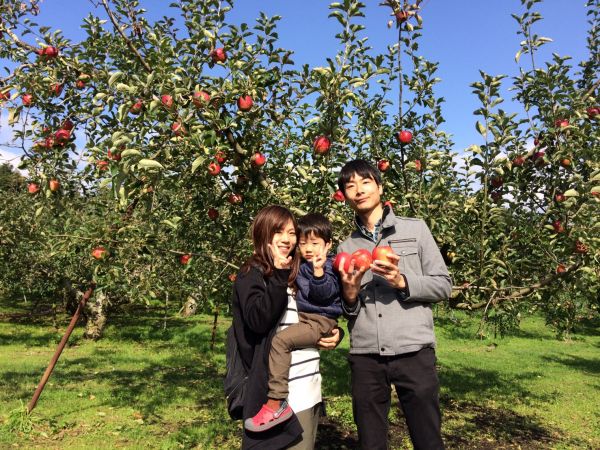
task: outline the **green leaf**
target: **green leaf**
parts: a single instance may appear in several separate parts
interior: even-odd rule
[[[483,136],[487,135],[486,134],[486,129],[484,125],[481,122],[477,121],[476,126],[477,131]]]
[[[143,169],[164,169],[163,165],[157,161],[149,159],[141,159],[138,163],[138,167],[142,168]]]
[[[579,193],[574,189],[569,189],[564,193],[565,197],[575,197],[579,196]]]
[[[195,159],[192,164],[191,171],[193,173],[196,171],[199,166],[203,163],[205,158],[201,156]]]
[[[108,81],[109,86],[112,86],[117,80],[123,76],[123,72],[117,71],[118,72],[114,72],[110,77]]]

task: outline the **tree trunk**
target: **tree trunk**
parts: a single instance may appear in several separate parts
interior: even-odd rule
[[[101,338],[107,319],[106,314],[107,298],[105,292],[96,292],[93,299],[87,302],[85,310],[87,320],[84,334],[84,338],[89,339],[97,340]]]

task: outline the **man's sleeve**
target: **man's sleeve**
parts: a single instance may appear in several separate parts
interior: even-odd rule
[[[420,237],[419,235],[421,265],[423,276],[409,273],[404,274],[408,287],[407,291],[408,295],[404,301],[414,301],[435,303],[448,298],[451,294],[452,284],[447,268],[444,262],[440,251],[429,229],[424,221],[420,221]]]

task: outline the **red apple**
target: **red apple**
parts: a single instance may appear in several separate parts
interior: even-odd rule
[[[326,136],[324,135],[320,135],[315,139],[313,145],[314,152],[320,155],[324,155],[328,153],[329,149],[330,149],[331,143],[330,139]]]
[[[60,96],[63,90],[63,84],[61,83],[55,83],[51,86],[51,90],[56,97]]]
[[[348,272],[351,264],[352,257],[349,253],[343,252],[342,252],[338,254],[337,255],[335,259],[334,258],[333,267],[335,271],[340,272],[342,267],[343,268],[344,272]]]
[[[85,81],[81,80],[76,80],[75,87],[80,90],[85,88],[86,86],[86,85]]]
[[[227,160],[227,156],[224,152],[219,150],[220,151],[217,151],[215,155],[215,160],[218,162],[216,163],[222,164],[226,162]]]
[[[407,144],[411,142],[413,136],[411,132],[407,130],[403,130],[403,131],[398,132],[396,137],[399,142],[403,144]]]
[[[114,153],[109,149],[107,153],[107,157],[115,161],[120,161],[122,158],[121,152],[119,151],[114,152]]]
[[[227,199],[228,202],[233,205],[238,204],[242,202],[243,198],[241,194],[233,193],[229,195]]]
[[[525,161],[525,157],[521,155],[517,155],[512,161],[513,166],[515,166],[519,167],[523,165]]]
[[[53,46],[48,46],[43,49],[43,55],[47,57],[48,58],[54,58],[58,56],[59,52],[57,48]]]
[[[171,130],[175,136],[185,135],[187,131],[185,127],[181,122],[177,121],[178,122],[174,122],[171,126]]]
[[[214,208],[210,208],[207,213],[210,220],[216,221],[219,216],[219,211]]]
[[[96,259],[96,260],[100,260],[104,258],[107,254],[107,250],[102,246],[97,246],[99,247],[94,248],[91,253],[92,257]]]
[[[393,249],[389,246],[383,246],[381,247],[376,247],[372,252],[372,259],[375,260],[386,261],[384,262],[395,263],[388,257],[390,254],[394,254]]]
[[[259,152],[256,152],[251,158],[251,164],[257,167],[259,167],[263,166],[266,162],[266,156]]]
[[[226,61],[227,59],[227,55],[224,49],[225,48],[215,48],[210,54],[211,58],[214,63],[222,63]]]
[[[221,169],[220,165],[219,164],[215,162],[211,162],[208,166],[208,170],[209,174],[213,176],[217,176],[220,173]]]
[[[31,106],[31,105],[33,101],[33,96],[30,94],[26,93],[21,96],[22,104],[27,107]]]
[[[556,273],[558,274],[562,274],[566,272],[567,270],[565,265],[561,264],[559,264],[556,269]]]
[[[378,169],[382,172],[386,172],[389,169],[390,165],[389,161],[385,160],[379,160],[377,164]]]
[[[242,95],[244,96],[239,97],[237,101],[237,105],[239,110],[245,112],[249,111],[252,108],[253,104],[253,100],[251,96],[247,95]]]
[[[192,255],[188,254],[184,254],[180,256],[179,260],[182,265],[187,265],[191,259],[192,257]]]
[[[354,262],[354,266],[357,270],[364,269],[368,269],[372,263],[372,259],[371,252],[365,249],[360,249],[352,253],[352,261]]]
[[[422,164],[420,160],[418,159],[414,161],[415,166],[415,170],[418,172],[421,172],[422,170]]]
[[[49,182],[49,187],[50,191],[54,192],[58,191],[60,187],[60,183],[59,180],[55,179],[51,179]]]
[[[565,231],[563,226],[560,220],[555,220],[552,224],[552,225],[554,229],[555,233],[562,233]]]
[[[555,201],[558,203],[564,202],[566,200],[566,196],[562,193],[557,193],[555,196]]]
[[[136,99],[133,105],[130,107],[129,112],[132,114],[137,115],[141,113],[144,107],[143,101],[139,99]]]
[[[211,97],[208,92],[201,90],[199,91],[195,91],[192,96],[192,101],[194,105],[198,108],[200,108],[204,106],[210,102]]]
[[[72,121],[68,118],[64,120],[60,127],[63,131],[64,130],[70,131],[74,129],[74,125]]]
[[[29,183],[27,187],[29,193],[31,194],[35,194],[40,191],[40,186],[36,183]]]
[[[102,160],[97,160],[96,162],[96,166],[97,166],[99,170],[104,171],[108,169],[108,161]]]
[[[588,107],[586,111],[590,119],[594,119],[599,113],[600,115],[600,107]]]
[[[409,15],[407,11],[401,10],[397,12],[396,11],[395,16],[396,20],[398,24],[400,24],[404,22],[408,19]]]
[[[161,102],[165,108],[166,107],[168,109],[172,108],[173,104],[173,100],[172,96],[167,94],[163,94],[161,97]]]
[[[228,274],[228,278],[231,282],[235,282],[237,278],[237,274],[233,273],[229,275]]]
[[[558,128],[564,128],[568,126],[569,126],[569,120],[567,119],[557,119],[555,122],[555,127]]]
[[[338,202],[343,202],[345,201],[345,197],[344,193],[340,190],[336,190],[336,191],[332,196],[333,199]]]
[[[499,191],[492,191],[490,195],[493,201],[496,202],[497,202],[502,199],[502,193]]]
[[[502,186],[503,185],[503,181],[502,177],[498,176],[493,176],[490,181],[491,184],[494,188],[498,188]]]
[[[574,251],[575,253],[582,254],[586,254],[588,251],[588,247],[583,243],[579,240],[577,240],[575,244]]]
[[[564,168],[569,168],[571,165],[571,160],[568,158],[563,158],[560,162],[561,166]]]
[[[54,136],[56,143],[61,144],[62,144],[66,142],[70,139],[71,135],[71,131],[64,129],[60,129],[56,131]]]

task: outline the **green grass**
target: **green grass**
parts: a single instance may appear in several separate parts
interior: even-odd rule
[[[0,448],[18,446],[28,448],[220,448],[239,448],[240,424],[229,420],[225,412],[221,381],[224,370],[223,336],[230,319],[219,320],[219,338],[213,352],[210,348],[212,317],[198,316],[188,319],[171,319],[164,330],[160,318],[139,312],[112,320],[103,339],[96,343],[83,340],[81,327],[76,329],[31,417],[23,417],[18,410],[28,402],[68,323],[67,316],[58,317],[64,329],[56,330],[49,319],[21,319],[10,322],[5,317],[0,325]],[[474,339],[479,321],[460,316],[458,321],[442,314],[437,320],[439,374],[442,386],[443,432],[448,448],[600,448],[600,358],[600,328],[598,324],[585,326],[568,342],[556,340],[539,318],[528,318],[517,335],[502,339]],[[349,375],[346,361],[348,342],[346,338],[338,350],[323,353],[324,394],[328,401],[328,417],[320,428],[320,448],[354,448],[355,435],[349,391]],[[399,408],[395,407],[390,415],[392,448],[409,448],[409,443]]]

